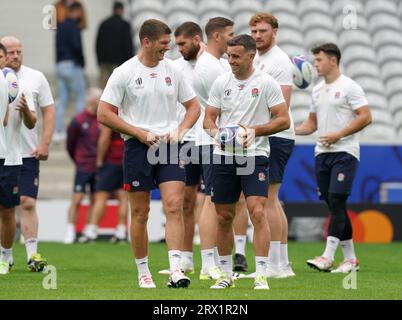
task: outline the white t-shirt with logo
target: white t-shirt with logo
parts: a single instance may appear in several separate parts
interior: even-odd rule
[[[195,69],[196,60],[192,60],[188,61],[181,57],[181,58],[174,60],[173,63],[177,66],[192,88],[194,88],[193,82],[194,78],[194,67]],[[178,103],[177,115],[179,124],[183,121],[186,113],[186,110],[184,106],[180,103]],[[195,141],[195,124],[186,134],[183,139],[183,141]]]
[[[213,139],[207,134],[203,128],[203,123],[205,115],[205,107],[208,102],[211,88],[215,80],[221,75],[231,71],[228,61],[222,58],[218,59],[208,52],[204,51],[198,59],[194,71],[194,89],[199,99],[201,107],[201,114],[199,120],[196,124],[196,145],[209,145],[213,144]]]
[[[8,86],[2,72],[0,72],[0,159],[5,159],[5,156],[7,152],[6,140],[5,129],[3,125],[3,122],[7,111],[8,105]]]
[[[34,69],[22,65],[17,75],[20,80],[23,81],[27,89],[29,89],[32,93],[33,101],[36,112],[38,116],[41,108],[47,107],[54,104],[54,100],[52,94],[49,84],[43,73]],[[39,118],[38,122],[32,130],[28,129],[23,124],[22,129],[22,150],[23,158],[31,158],[33,151],[37,148],[39,141]]]
[[[28,89],[23,80],[19,79],[19,92],[17,98],[13,102],[9,104],[9,111],[7,127],[5,128],[6,134],[6,139],[7,151],[5,159],[5,165],[9,166],[22,165],[23,152],[22,147],[22,131],[24,127],[28,130],[23,124],[23,119],[19,111],[16,110],[16,108],[23,94],[24,94],[29,108],[31,111],[35,112],[32,92]]]
[[[178,106],[178,102],[182,103],[187,102],[196,97],[194,92],[180,71],[171,60],[165,59],[159,62],[158,66],[151,68],[147,67],[140,62],[137,55],[116,69],[111,76],[102,95],[101,100],[118,108],[119,116],[125,121],[131,125],[151,132],[159,136],[163,136],[170,132],[178,127],[177,110]],[[125,140],[132,138],[127,135],[122,135]]]
[[[278,83],[270,76],[255,69],[253,74],[246,80],[237,80],[232,72],[226,73],[218,78],[213,85],[207,105],[220,109],[220,115],[218,119],[218,127],[221,128],[239,124],[252,127],[270,122],[270,109],[285,102],[281,89]],[[245,153],[223,151],[217,146],[213,153],[230,156],[234,155],[243,156],[263,156],[270,157],[269,136],[255,137],[255,144],[247,149],[247,153]]]
[[[288,55],[276,45],[263,55],[256,55],[254,62],[254,66],[260,71],[265,72],[271,76],[282,86],[293,86],[293,65]],[[289,105],[289,115],[291,122],[290,128],[276,134],[272,135],[273,136],[293,140],[295,140],[295,136],[294,123]]]
[[[312,95],[312,99],[311,112],[317,114],[318,137],[328,133],[338,131],[348,126],[356,117],[355,111],[360,108],[369,105],[363,89],[354,81],[348,77],[342,75],[334,82],[327,85],[324,80],[318,84],[313,88]],[[350,154],[359,160],[360,158],[360,149],[359,144],[358,133],[343,138],[334,144],[327,147],[318,141],[315,150],[315,155],[326,153],[345,152]]]

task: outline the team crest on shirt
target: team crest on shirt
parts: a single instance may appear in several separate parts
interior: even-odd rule
[[[258,88],[253,88],[252,91],[252,97],[255,98],[259,96],[259,92]]]
[[[340,93],[339,91],[335,93],[335,99],[339,99],[341,96],[341,91]]]
[[[18,186],[14,186],[13,191],[13,195],[14,195],[18,194],[19,190]]]
[[[343,173],[339,173],[337,178],[338,182],[343,182],[345,179],[345,174]]]
[[[151,73],[150,75],[151,79],[153,79],[157,78],[157,73]]]
[[[258,178],[260,182],[264,182],[266,180],[266,176],[265,173],[261,172],[260,172],[258,176]]]
[[[168,76],[169,77],[165,77],[165,81],[167,86],[172,86],[172,81],[170,77]]]

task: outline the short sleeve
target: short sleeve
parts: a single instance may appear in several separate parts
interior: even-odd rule
[[[368,105],[368,102],[365,96],[365,94],[362,88],[356,83],[354,83],[350,85],[348,93],[346,98],[347,100],[348,105],[353,109],[351,110],[356,110],[364,106]]]
[[[125,93],[125,86],[126,84],[124,80],[124,73],[117,68],[112,74],[109,79],[100,100],[110,104],[118,108],[121,108]]]
[[[178,100],[180,103],[184,103],[191,100],[196,97],[196,95],[190,84],[190,82],[188,81],[186,76],[179,70],[177,70],[176,73],[176,77],[179,79],[178,84]]]
[[[222,91],[219,78],[217,79],[216,79],[212,85],[209,96],[208,103],[207,102],[208,105],[216,108],[219,109],[221,108],[221,99]]]
[[[41,72],[40,77],[40,84],[38,98],[38,104],[41,108],[49,106],[54,104],[54,101],[50,86],[47,80],[43,74]]]
[[[276,80],[271,77],[270,77],[265,80],[266,81],[266,85],[264,87],[264,96],[265,102],[269,109],[286,102],[283,96],[281,88],[279,84]]]

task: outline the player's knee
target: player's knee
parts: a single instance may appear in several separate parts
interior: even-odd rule
[[[217,218],[219,225],[223,226],[227,226],[232,224],[234,219],[234,215],[231,211],[227,210],[218,210],[217,213]]]
[[[346,207],[346,201],[347,197],[344,195],[333,194],[329,194],[327,202],[330,210],[332,214],[334,214],[343,213]]]
[[[165,203],[165,210],[166,214],[178,214],[182,213],[183,203],[183,198],[180,194],[180,196],[175,196],[169,197]]]
[[[265,222],[266,220],[264,209],[265,208],[261,205],[256,205],[250,212],[250,218],[254,226],[255,225],[259,225]]]
[[[149,214],[150,208],[149,206],[145,206],[141,207],[142,206],[136,206],[138,207],[133,207],[131,211],[131,219],[136,221],[138,223],[145,224],[147,223]]]
[[[35,210],[36,204],[36,200],[32,198],[24,196],[22,196],[21,199],[21,207],[23,211],[27,211],[31,212]]]

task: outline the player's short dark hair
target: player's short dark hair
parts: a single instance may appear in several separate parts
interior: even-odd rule
[[[256,25],[256,24],[261,22],[265,22],[272,26],[272,28],[277,29],[279,28],[279,24],[278,20],[275,16],[270,13],[258,13],[251,17],[251,18],[249,22],[249,26],[251,27]]]
[[[141,27],[139,32],[139,36],[141,43],[144,38],[148,38],[152,41],[156,41],[160,37],[164,35],[170,35],[172,32],[170,28],[163,22],[156,19],[149,19],[144,22]]]
[[[249,35],[244,34],[233,37],[231,40],[230,39],[227,43],[228,47],[239,46],[243,46],[247,52],[250,51],[256,52],[256,44],[255,40]]]
[[[72,12],[77,10],[81,10],[83,8],[81,3],[76,1],[74,2],[70,5],[68,7],[69,12]]]
[[[124,9],[124,5],[123,3],[119,1],[115,1],[113,5],[113,11],[120,10]]]
[[[197,23],[189,21],[185,22],[175,29],[174,37],[183,36],[187,38],[192,37],[199,35],[201,39],[203,38],[202,29]]]
[[[311,51],[315,56],[315,54],[319,54],[321,51],[325,53],[327,55],[331,57],[336,57],[337,59],[337,64],[339,65],[342,57],[341,52],[339,48],[336,44],[332,43],[325,43],[316,46],[311,49]]]
[[[223,30],[225,27],[229,27],[234,25],[234,23],[232,20],[222,17],[214,17],[209,20],[205,27],[205,31],[207,38],[210,38],[214,32]]]
[[[0,51],[3,51],[5,55],[7,54],[7,50],[5,46],[1,43],[0,44]]]

